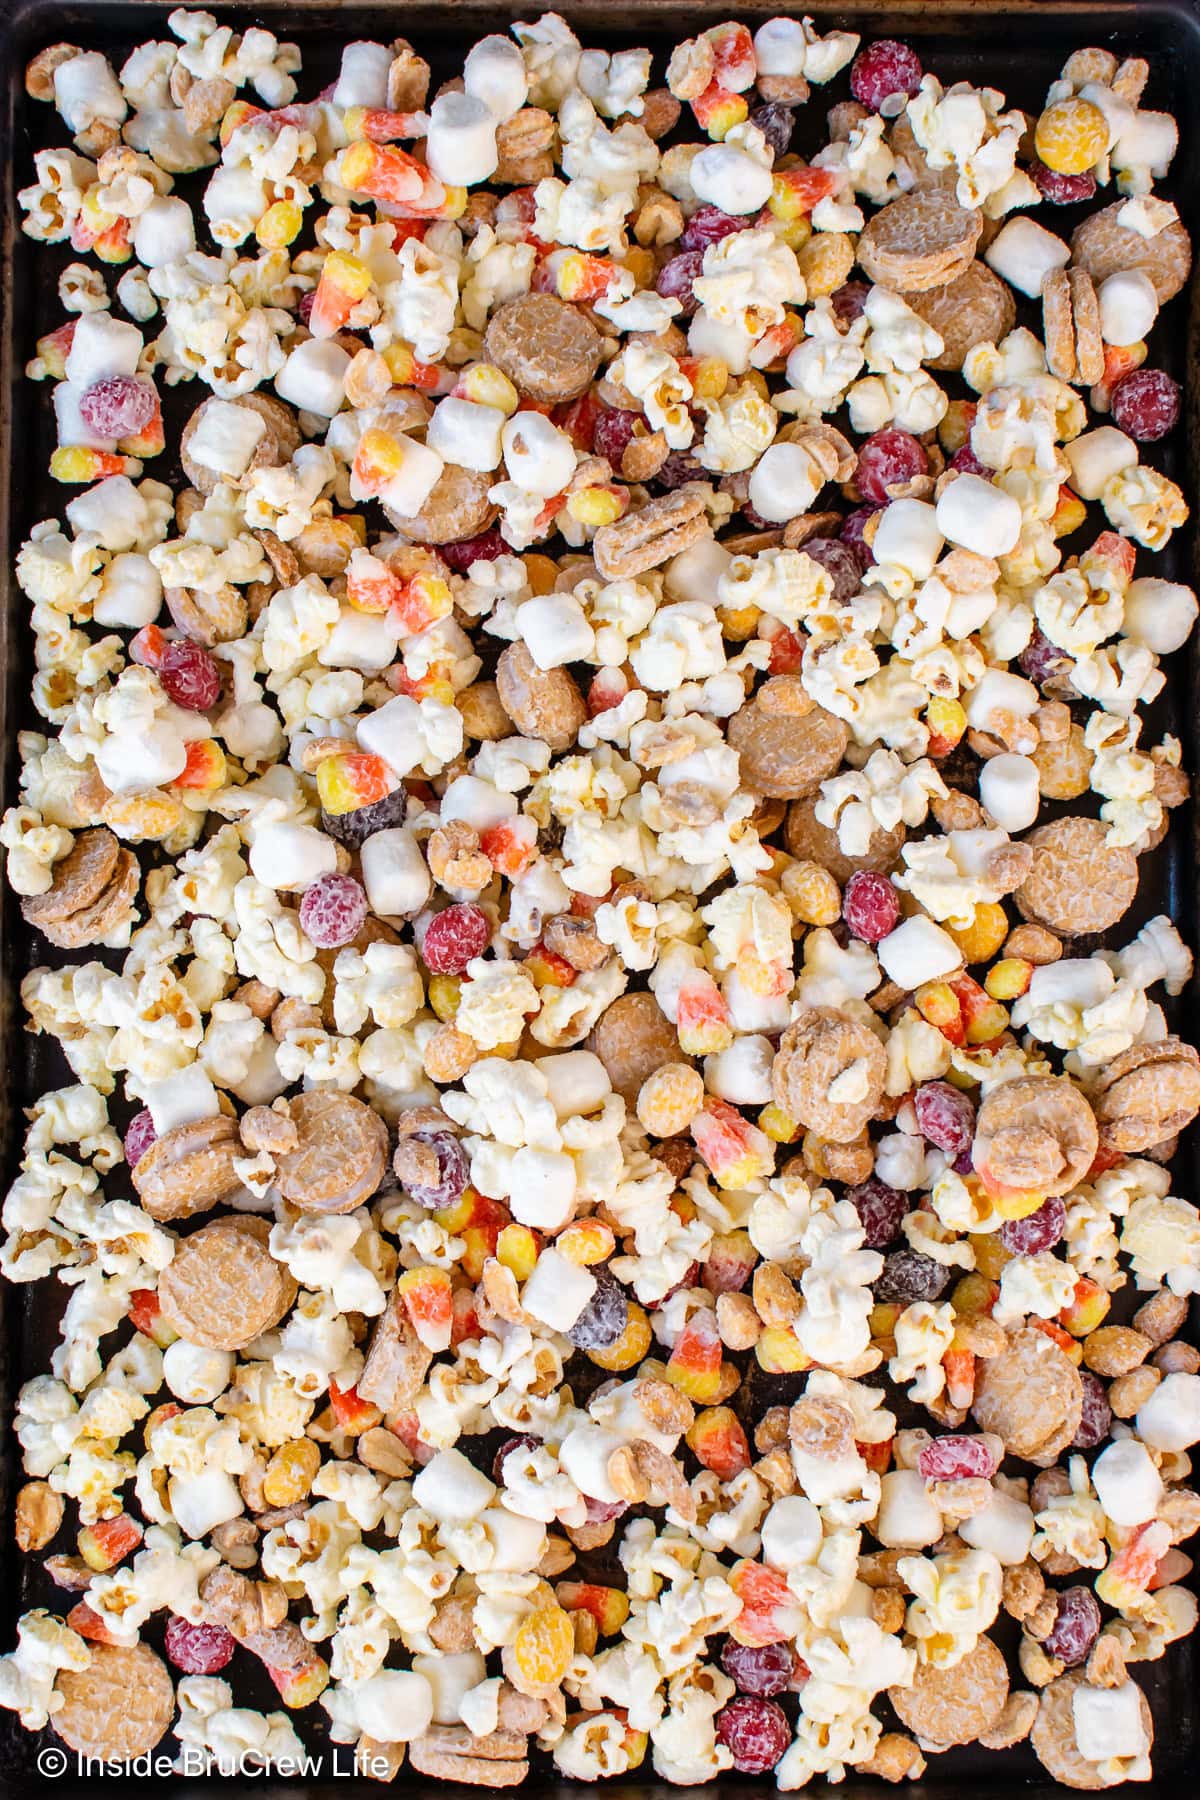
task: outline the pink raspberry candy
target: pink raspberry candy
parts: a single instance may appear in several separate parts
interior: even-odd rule
[[[206,712],[218,702],[221,691],[221,675],[216,661],[205,648],[189,639],[179,639],[167,643],[156,671],[164,691],[173,703],[188,711]]]
[[[226,1667],[233,1656],[236,1641],[230,1632],[221,1626],[204,1622],[193,1623],[179,1615],[172,1614],[168,1619],[165,1632],[165,1648],[168,1661],[187,1675],[212,1675]]]
[[[99,380],[86,389],[79,401],[80,418],[90,431],[105,439],[118,440],[140,434],[152,421],[158,404],[156,391],[151,383],[126,375],[116,375]]]
[[[796,1660],[790,1644],[778,1643],[762,1646],[743,1645],[729,1638],[721,1650],[721,1665],[742,1694],[767,1699],[786,1690],[796,1670]]]
[[[870,44],[856,56],[851,66],[850,84],[853,97],[873,112],[884,112],[891,117],[897,116],[902,108],[898,100],[885,106],[892,96],[905,97],[915,94],[919,89],[923,72],[921,63],[913,50],[898,40],[882,39]]]
[[[791,1729],[786,1715],[775,1700],[754,1696],[741,1696],[729,1702],[716,1717],[716,1737],[732,1751],[734,1768],[743,1773],[762,1774],[773,1768],[779,1761],[791,1742]]]
[[[492,561],[511,552],[497,528],[492,528],[473,537],[439,546],[438,554],[453,572],[465,574],[475,561]]]
[[[746,229],[746,218],[728,214],[715,206],[706,204],[698,209],[687,223],[679,242],[680,251],[701,250],[729,235]]]
[[[1181,402],[1181,388],[1170,376],[1161,370],[1142,368],[1133,371],[1121,378],[1112,390],[1110,411],[1117,426],[1138,442],[1154,442],[1168,434],[1178,422]]]
[[[1090,199],[1095,195],[1097,185],[1096,177],[1089,172],[1072,175],[1055,172],[1035,158],[1029,171],[1043,198],[1052,204],[1069,204]]]
[[[693,293],[693,282],[701,275],[704,253],[702,249],[682,252],[669,260],[659,272],[656,281],[656,291],[661,297],[677,299],[681,305],[683,317],[690,317],[697,311],[699,303]]]
[[[975,1112],[969,1097],[943,1080],[935,1080],[923,1084],[914,1091],[913,1104],[919,1128],[929,1142],[956,1158],[972,1144],[975,1130]]]
[[[123,1143],[125,1158],[131,1170],[153,1145],[158,1136],[150,1109],[142,1109],[134,1116],[126,1130]]]
[[[999,1233],[1004,1248],[1014,1255],[1035,1254],[1053,1248],[1063,1237],[1066,1224],[1066,1210],[1063,1199],[1052,1195],[1034,1212],[1021,1219],[1006,1220]]]
[[[895,888],[887,878],[873,871],[861,870],[850,875],[843,893],[843,918],[854,936],[868,943],[878,943],[896,927],[900,917],[900,907]]]
[[[982,1437],[954,1434],[948,1434],[932,1441],[921,1450],[918,1459],[918,1472],[927,1480],[952,1480],[966,1478],[990,1479],[999,1467],[1000,1459]]]
[[[1042,1647],[1048,1655],[1057,1659],[1069,1667],[1076,1667],[1085,1660],[1100,1632],[1101,1618],[1099,1605],[1091,1589],[1078,1584],[1056,1595],[1058,1609],[1055,1621],[1049,1633],[1042,1641]]]
[[[912,434],[894,427],[889,427],[872,434],[859,449],[854,479],[863,500],[878,506],[886,505],[891,497],[890,489],[910,482],[928,472],[928,460],[924,448]]]
[[[366,920],[369,908],[366,894],[360,882],[348,874],[332,873],[321,877],[306,890],[301,900],[299,911],[301,927],[310,941],[318,948],[335,948],[350,943],[358,934]]]
[[[457,903],[434,916],[426,930],[421,949],[422,957],[428,969],[435,974],[460,974],[475,957],[481,956],[491,938],[491,924],[482,909],[472,903]]]
[[[622,457],[634,433],[635,427],[643,415],[626,409],[606,408],[597,417],[594,430],[593,447],[596,455],[605,457],[615,471],[619,471]]]
[[[873,1175],[863,1183],[848,1190],[845,1196],[854,1205],[863,1229],[865,1247],[878,1251],[893,1242],[900,1230],[902,1222],[908,1210],[908,1202],[905,1195]]]

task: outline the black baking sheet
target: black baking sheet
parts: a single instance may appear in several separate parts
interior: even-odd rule
[[[40,47],[63,39],[105,51],[117,69],[135,44],[168,36],[168,7],[133,1],[62,5],[45,0],[7,6],[0,1],[0,52],[6,59],[0,135],[4,171],[0,362],[0,541],[6,545],[0,618],[0,739],[4,760],[4,805],[16,800],[16,732],[44,728],[30,704],[31,647],[26,602],[11,573],[16,550],[36,521],[61,514],[70,494],[45,474],[54,438],[49,388],[22,377],[38,336],[63,321],[55,284],[70,247],[35,245],[20,235],[15,192],[33,179],[33,150],[69,139],[54,110],[25,99],[24,64]],[[1070,50],[1094,43],[1152,62],[1146,104],[1176,113],[1182,144],[1164,191],[1200,240],[1200,10],[1188,4],[1017,2],[1006,5],[865,5],[817,12],[816,27],[904,37],[946,85],[959,78],[996,86],[1034,116]],[[408,36],[433,65],[435,82],[457,72],[473,39],[544,10],[537,5],[427,4],[391,7],[268,4],[206,8],[236,25],[262,23],[303,50],[298,98],[309,98],[336,75],[341,45],[354,38]],[[23,1478],[10,1420],[20,1383],[48,1369],[65,1290],[46,1283],[0,1290],[0,1653],[14,1647],[18,1615],[36,1604],[64,1613],[71,1601],[44,1578],[39,1559],[20,1559],[12,1539],[12,1494]],[[23,1134],[22,1108],[41,1092],[74,1080],[53,1041],[24,1033],[18,988],[23,975],[40,961],[64,959],[30,934],[10,893],[0,914],[0,1056],[7,1071],[0,1121],[5,1186],[17,1170]],[[1156,1718],[1155,1779],[1140,1791],[1161,1800],[1194,1793],[1199,1771],[1200,1658],[1195,1637],[1171,1648],[1163,1662],[1134,1666]],[[674,42],[732,15],[754,26],[781,6],[644,3],[559,5],[587,46],[649,45],[655,52],[654,80],[660,82]],[[1110,938],[1120,945],[1153,913],[1167,912],[1194,947],[1197,856],[1192,807],[1174,813],[1168,842],[1144,861],[1138,901]],[[1196,377],[1196,282],[1156,329],[1153,359],[1186,385],[1186,427],[1149,455],[1195,498],[1200,387]],[[1026,1745],[999,1755],[970,1748],[931,1758],[926,1778],[903,1792],[963,1797],[980,1788],[1056,1792]],[[96,1791],[122,1778],[96,1775],[80,1786],[62,1764],[53,1733],[26,1734],[12,1713],[0,1711],[0,1793]],[[231,1791],[352,1797],[379,1787],[353,1776],[350,1750],[330,1746],[318,1707],[299,1722],[316,1767],[302,1780],[199,1778],[199,1785]],[[1193,646],[1168,664],[1168,686],[1143,728],[1146,745],[1170,730],[1183,739],[1185,766],[1194,771],[1198,654]],[[849,92],[845,73],[802,108],[793,148],[809,154],[823,141],[824,109]],[[258,1664],[239,1651],[228,1673],[238,1702],[270,1710],[281,1704]],[[1157,559],[1138,549],[1138,569],[1194,583],[1194,532],[1189,528]],[[641,1772],[603,1787],[616,1800],[660,1800],[683,1791],[656,1780],[648,1761]],[[524,1793],[540,1800],[586,1791],[558,1778],[548,1758],[537,1757]],[[745,1388],[750,1412],[795,1393],[800,1378],[766,1379],[754,1373]],[[178,443],[179,425],[207,390],[194,382],[176,389],[166,408],[168,447]],[[773,1788],[772,1779],[728,1775],[717,1783],[721,1795],[744,1797]],[[1194,990],[1171,1009],[1184,1036],[1199,1036]],[[395,1784],[411,1792],[466,1794],[466,1789],[424,1781],[405,1768]],[[1195,1198],[1194,1156],[1186,1145],[1176,1166],[1175,1190]],[[1065,236],[1086,209],[1042,209],[1038,216]],[[195,1792],[198,1781],[167,1779],[156,1773],[130,1776],[167,1793]],[[179,466],[171,450],[145,467],[147,476],[179,484]],[[503,1433],[461,1443],[484,1464]],[[839,1792],[854,1797],[882,1787],[852,1774]],[[194,202],[207,174],[178,184]],[[105,1183],[110,1196],[121,1193],[121,1168]],[[1134,1302],[1124,1293],[1112,1316],[1123,1317]],[[66,1529],[53,1549],[74,1548]]]

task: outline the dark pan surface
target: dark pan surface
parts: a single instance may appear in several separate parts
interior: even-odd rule
[[[60,514],[69,494],[45,474],[54,440],[48,392],[21,374],[39,335],[63,320],[56,296],[57,273],[74,257],[67,246],[36,246],[19,234],[15,192],[31,180],[33,150],[68,138],[56,113],[25,100],[21,74],[31,54],[64,38],[106,52],[117,67],[135,44],[166,35],[168,7],[131,0],[59,5],[48,0],[0,1],[0,48],[7,54],[0,123],[5,188],[0,204],[4,264],[0,317],[0,540],[5,545],[0,612],[0,732],[6,805],[16,799],[16,732],[44,727],[30,703],[31,644],[24,599],[11,574],[15,552],[35,521]],[[1178,116],[1182,145],[1162,194],[1175,201],[1195,241],[1200,239],[1200,11],[1186,0],[1010,0],[990,6],[913,3],[819,10],[817,26],[904,37],[946,85],[959,78],[1000,87],[1012,104],[1035,114],[1070,50],[1094,43],[1152,63],[1145,103]],[[301,46],[300,98],[308,98],[335,76],[342,44],[356,37],[389,39],[402,31],[433,64],[435,82],[457,71],[472,40],[549,7],[459,0],[392,7],[261,0],[253,6],[208,5],[233,23],[260,22]],[[21,1383],[48,1368],[65,1291],[45,1283],[0,1290],[0,1653],[13,1647],[18,1615],[39,1604],[64,1613],[69,1603],[33,1560],[19,1557],[12,1536],[12,1496],[23,1475],[10,1420]],[[23,975],[44,958],[8,892],[0,919],[4,980],[0,984],[0,1053],[7,1070],[0,1121],[5,1187],[17,1170],[23,1133],[21,1110],[38,1094],[74,1080],[52,1039],[24,1034],[18,988]],[[1133,1665],[1156,1716],[1155,1780],[1139,1790],[1154,1800],[1193,1794],[1200,1775],[1200,1632],[1155,1664]],[[754,24],[784,9],[781,5],[586,0],[558,7],[588,45],[653,47],[657,81],[675,41],[732,15]],[[130,1773],[163,1793],[234,1792],[352,1797],[380,1791],[353,1771],[352,1751],[329,1744],[319,1708],[299,1726],[314,1766],[291,1780],[210,1776],[185,1783],[167,1773],[175,1741],[164,1739],[153,1771]],[[1186,428],[1148,458],[1181,483],[1195,510],[1200,462],[1200,385],[1196,359],[1200,281],[1157,328],[1154,360],[1186,385]],[[1194,809],[1176,812],[1166,844],[1143,860],[1139,899],[1111,936],[1122,945],[1149,916],[1165,911],[1195,948],[1197,857]],[[121,1776],[95,1770],[80,1784],[52,1733],[26,1734],[11,1712],[0,1711],[0,1792],[92,1793],[120,1784]],[[927,1776],[904,1792],[966,1797],[976,1790],[1058,1793],[1026,1745],[998,1755],[970,1747],[931,1758]],[[1146,744],[1171,731],[1184,741],[1184,766],[1195,773],[1200,656],[1195,643],[1168,663],[1168,688],[1146,717]],[[273,1711],[281,1704],[259,1664],[240,1651],[229,1669],[237,1703]],[[1138,569],[1196,584],[1195,533],[1190,527],[1158,558],[1139,550]],[[847,92],[845,74],[801,109],[794,148],[809,154],[823,141],[824,108]],[[656,1780],[648,1764],[637,1776],[605,1786],[615,1800],[664,1800],[683,1791]],[[559,1780],[548,1758],[535,1758],[528,1800],[563,1800],[589,1790]],[[749,1385],[751,1411],[793,1396],[798,1379],[760,1377]],[[203,390],[187,383],[164,408],[169,447]],[[774,1788],[770,1778],[725,1777],[705,1791],[743,1800]],[[1200,1038],[1195,989],[1167,1010],[1184,1037]],[[1176,1165],[1174,1191],[1196,1198],[1194,1145],[1187,1143]],[[410,1793],[466,1795],[462,1787],[424,1782],[404,1769],[395,1786]],[[179,468],[169,448],[146,475],[177,484]],[[1044,221],[1067,237],[1084,209],[1062,208]],[[882,1788],[852,1774],[838,1791],[850,1800]],[[500,1432],[459,1445],[489,1462]],[[1116,1323],[1136,1304],[1126,1290],[1109,1318]],[[193,201],[203,177],[182,180],[177,189]],[[121,1168],[107,1182],[108,1197],[119,1196]],[[1031,309],[1023,309],[1018,322],[1037,323]]]

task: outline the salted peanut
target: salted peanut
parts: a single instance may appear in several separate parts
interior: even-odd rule
[[[1164,1344],[1184,1326],[1188,1316],[1188,1300],[1164,1287],[1152,1295],[1134,1313],[1132,1323],[1135,1329],[1147,1336],[1154,1345]]]
[[[477,893],[489,884],[493,877],[492,865],[479,847],[478,833],[462,820],[453,820],[431,833],[426,845],[426,857],[435,880],[450,890]]]
[[[88,1666],[84,1670],[64,1669],[57,1675],[57,1689],[62,1702],[53,1719],[55,1734],[79,1755],[125,1762],[153,1750],[168,1730],[175,1713],[175,1690],[163,1659],[143,1643],[125,1646],[92,1642]]]
[[[946,832],[981,827],[984,823],[984,811],[975,797],[952,788],[945,796],[934,796],[929,807],[938,825]]]
[[[800,1312],[801,1301],[799,1293],[791,1280],[777,1263],[765,1261],[756,1266],[752,1280],[752,1292],[753,1304],[763,1324],[769,1327],[787,1326]]]
[[[641,991],[620,996],[601,1016],[586,1043],[604,1065],[614,1090],[622,1096],[631,1109],[635,1106],[638,1093],[648,1076],[663,1064],[680,1060],[678,1036],[650,992]]]
[[[1012,929],[1005,942],[1003,953],[1005,957],[1025,960],[1037,966],[1045,966],[1060,960],[1063,954],[1063,947],[1060,940],[1043,925],[1024,924]]]
[[[542,108],[524,107],[496,128],[496,141],[499,163],[493,178],[498,185],[529,185],[554,174],[557,128],[555,118]]]
[[[831,1142],[811,1131],[805,1133],[801,1145],[804,1160],[819,1181],[838,1181],[850,1187],[866,1180],[874,1168],[875,1154],[874,1147],[864,1129],[854,1140],[844,1144]]]
[[[728,1292],[718,1295],[716,1303],[716,1317],[719,1336],[726,1348],[733,1350],[751,1349],[762,1334],[763,1323],[751,1298],[740,1292]]]
[[[1141,1365],[1146,1359],[1153,1347],[1150,1339],[1134,1329],[1120,1326],[1104,1326],[1090,1334],[1083,1344],[1083,1358],[1085,1365],[1095,1373],[1105,1377],[1120,1376]]]
[[[1110,1632],[1102,1631],[1092,1648],[1086,1664],[1086,1677],[1089,1685],[1104,1688],[1120,1687],[1128,1677],[1124,1652],[1117,1637]]]
[[[290,996],[280,1001],[271,1014],[270,1027],[273,1037],[279,1042],[284,1042],[291,1033],[319,1029],[322,1024],[322,1015],[318,1008],[296,998]]]
[[[428,1629],[430,1637],[436,1648],[445,1654],[456,1654],[474,1648],[474,1631],[473,1622],[474,1600],[467,1597],[449,1596],[437,1603],[435,1615]]]
[[[457,694],[455,703],[463,719],[464,731],[468,737],[483,742],[498,741],[512,734],[513,722],[503,707],[496,684],[492,681],[479,681]]]
[[[788,1426],[790,1443],[799,1451],[822,1460],[836,1461],[851,1452],[854,1442],[854,1419],[848,1408],[826,1397],[806,1395],[796,1402],[789,1411]]]
[[[251,1152],[264,1151],[274,1155],[295,1149],[299,1140],[298,1130],[293,1120],[285,1114],[265,1106],[257,1106],[250,1109],[242,1118],[239,1131],[242,1143]]]
[[[695,1412],[691,1402],[671,1383],[656,1377],[642,1377],[633,1384],[633,1398],[641,1414],[653,1428],[666,1434],[684,1434],[689,1430],[695,1420]]]
[[[1200,1350],[1193,1346],[1178,1341],[1169,1343],[1154,1351],[1150,1359],[1152,1365],[1164,1374],[1177,1373],[1195,1374],[1200,1370]]]
[[[604,966],[614,955],[613,949],[599,938],[593,920],[560,913],[547,921],[542,936],[546,948],[561,956],[577,971],[586,972]]]
[[[917,1743],[902,1734],[889,1732],[881,1735],[870,1758],[855,1765],[856,1773],[874,1775],[892,1784],[908,1779],[918,1779],[925,1769],[926,1763]],[[876,1620],[883,1629],[894,1632],[900,1629],[899,1625],[885,1625],[877,1615]],[[903,1599],[898,1596],[903,1617]]]
[[[480,1057],[482,1053],[472,1038],[449,1024],[441,1024],[426,1043],[423,1055],[423,1069],[429,1078],[440,1085],[457,1082]]]
[[[576,682],[567,669],[559,667],[544,670],[538,667],[525,643],[516,642],[509,645],[500,657],[496,672],[497,695],[504,710],[522,735],[543,741],[556,753],[570,748],[587,716],[587,709]]]
[[[232,996],[235,1001],[248,1007],[254,1017],[265,1023],[273,1014],[280,1001],[281,997],[278,990],[269,987],[253,977],[239,986]]]
[[[1110,1384],[1107,1397],[1114,1416],[1123,1419],[1132,1418],[1155,1390],[1162,1378],[1161,1370],[1151,1365],[1143,1364],[1119,1376]]]
[[[878,1587],[871,1592],[871,1616],[882,1631],[897,1633],[903,1629],[907,1607],[906,1597],[900,1589],[891,1587]]]
[[[659,471],[667,459],[669,449],[665,435],[659,430],[642,435],[635,432],[623,451],[620,466],[620,474],[624,480],[635,483],[651,480]]]
[[[390,1479],[403,1479],[412,1473],[412,1458],[403,1441],[385,1426],[373,1426],[356,1438],[355,1455],[364,1465]]]
[[[18,1547],[22,1552],[33,1553],[41,1550],[52,1540],[61,1525],[65,1508],[63,1497],[42,1480],[35,1480],[23,1484],[16,1497],[14,1533]]]
[[[247,601],[243,593],[230,584],[225,584],[213,593],[173,587],[164,589],[164,600],[173,622],[185,635],[210,648],[217,644],[236,640],[244,636],[249,618]]]
[[[1182,1130],[1200,1111],[1200,1055],[1194,1047],[1172,1036],[1151,1044],[1136,1045],[1112,1059],[1097,1081],[1094,1103],[1102,1147],[1129,1155],[1147,1149]]]
[[[1037,1716],[1029,1740],[1040,1762],[1054,1780],[1069,1788],[1095,1790],[1111,1786],[1120,1781],[1120,1774],[1105,1775],[1103,1765],[1085,1759],[1080,1750],[1076,1733],[1074,1702],[1076,1692],[1086,1681],[1085,1669],[1073,1669],[1051,1681],[1042,1692]],[[1138,1689],[1138,1699],[1142,1725],[1147,1743],[1152,1744],[1154,1736],[1153,1718],[1146,1697]]]

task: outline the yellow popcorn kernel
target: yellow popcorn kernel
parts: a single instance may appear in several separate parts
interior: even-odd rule
[[[279,201],[270,206],[257,223],[255,234],[258,243],[265,249],[281,249],[291,244],[299,233],[303,224],[303,212],[296,203],[289,201]]]
[[[568,497],[566,508],[569,516],[579,523],[593,527],[599,527],[615,523],[624,513],[629,502],[624,490],[598,486],[584,489]]]
[[[950,934],[962,952],[965,962],[970,965],[989,960],[1001,947],[1008,933],[1009,923],[1003,907],[995,902],[978,902],[970,925],[964,928],[949,927]],[[993,995],[994,999],[1006,996]]]

